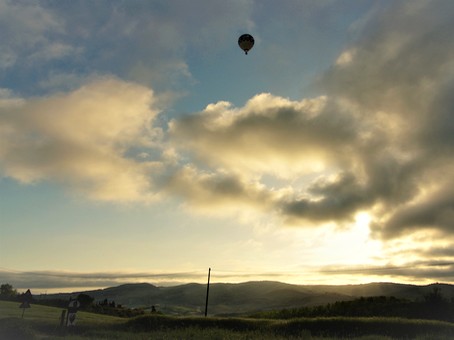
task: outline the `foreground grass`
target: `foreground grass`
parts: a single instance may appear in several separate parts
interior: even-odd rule
[[[30,308],[25,310],[24,315],[24,319],[38,321],[59,323],[62,309],[60,308],[32,304]],[[83,324],[89,324],[94,325],[98,324],[115,323],[126,320],[124,318],[84,312],[77,312],[77,322]],[[0,301],[0,319],[5,318],[22,318],[23,310],[19,306],[19,302]]]
[[[193,317],[174,317],[158,315],[149,315],[128,319],[119,318],[82,312],[78,312],[76,327],[60,327],[60,319],[61,309],[35,305],[25,311],[24,319],[17,303],[0,301],[0,339],[10,340],[33,339],[71,339],[75,340],[98,339],[239,339],[334,339],[341,338],[370,340],[409,339],[454,339],[454,324],[444,322],[387,318],[302,318],[287,320],[276,320],[239,318]]]
[[[252,333],[260,334],[262,339],[268,336],[272,338],[309,338],[313,337],[322,338],[358,338],[372,336],[386,339],[407,338],[454,339],[454,324],[445,322],[391,318],[350,318],[342,317],[320,318],[300,318],[289,320],[254,320],[243,318],[171,318],[163,316],[144,316],[132,319],[126,323],[125,327],[133,331],[174,330],[195,327],[199,329],[218,329],[236,333]]]

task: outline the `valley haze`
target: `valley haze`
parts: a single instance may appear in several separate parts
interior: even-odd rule
[[[161,287],[167,287],[193,283],[206,284],[208,271],[165,273],[122,273],[118,272],[82,273],[47,271],[37,271],[23,272],[2,270],[0,267],[0,283],[11,283],[20,293],[29,289],[35,294],[67,293],[112,287],[124,284],[148,283]],[[407,269],[391,266],[387,268],[359,268],[349,267],[345,274],[345,283],[333,282],[329,279],[323,278],[322,273],[319,280],[313,279],[301,280],[301,273],[284,272],[266,273],[226,272],[211,268],[211,283],[239,284],[245,282],[276,281],[285,284],[312,286],[330,285],[337,286],[352,284],[369,284],[373,282],[392,282],[390,281],[364,281],[364,278],[357,280],[347,274],[352,271],[377,272],[382,274],[387,271],[391,273]],[[316,276],[324,271],[336,271],[336,268],[330,267],[315,269],[309,276]],[[428,279],[421,279],[416,282],[405,282],[405,284],[412,284],[427,285],[435,282]],[[343,268],[338,268],[338,276]]]
[[[244,313],[268,310],[275,310],[313,306],[321,306],[340,301],[348,301],[364,297],[386,296],[415,301],[424,301],[424,298],[436,289],[444,298],[449,299],[454,298],[454,286],[452,285],[438,283],[424,286],[392,283],[373,283],[357,285],[295,285],[271,281],[252,281],[240,283],[218,283],[210,284],[209,309],[211,315],[238,315]],[[149,309],[153,306],[157,307],[159,311],[171,314],[184,314],[198,315],[203,313],[206,294],[206,285],[193,283],[168,287],[160,287],[147,283],[135,283],[101,289],[67,293],[34,295],[35,300],[46,299],[56,299],[69,300],[70,297],[74,298],[81,293],[87,294],[93,298],[95,303],[108,300],[129,308],[144,308]]]

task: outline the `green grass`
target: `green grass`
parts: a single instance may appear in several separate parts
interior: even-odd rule
[[[17,302],[0,301],[0,339],[33,339],[39,337],[58,336],[74,331],[60,327],[60,321],[62,308],[58,308],[32,304],[31,308],[25,309],[24,313]],[[76,321],[77,325],[81,325],[81,327],[73,327],[85,332],[91,332],[97,329],[103,329],[108,330],[113,327],[117,327],[125,322],[125,319],[104,315],[82,312],[78,312]]]
[[[31,308],[25,309],[24,315],[24,319],[29,320],[49,322],[55,321],[55,322],[59,323],[62,309],[60,308],[32,304]],[[114,323],[125,320],[123,318],[91,313],[81,312],[77,312],[77,322],[93,324],[102,323]],[[18,318],[22,318],[23,309],[19,308],[19,302],[0,301],[0,319],[5,317]]]
[[[178,317],[159,315],[147,315],[128,319],[81,312],[77,313],[77,323],[75,327],[60,327],[60,321],[61,309],[37,305],[32,305],[30,309],[25,310],[24,319],[18,303],[0,301],[0,339],[10,340],[33,339],[71,339],[75,340],[98,339],[172,339],[268,339],[335,339],[339,338],[369,340],[414,339],[422,340],[435,339],[454,339],[454,324],[445,322],[421,320],[413,320],[393,318],[347,318],[343,317],[323,318],[301,318],[286,320],[252,319],[248,318],[192,317]]]

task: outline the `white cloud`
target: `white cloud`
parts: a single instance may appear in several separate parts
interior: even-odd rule
[[[420,227],[450,231],[452,196],[441,188],[454,186],[449,174],[452,169],[453,133],[454,48],[451,37],[453,2],[414,1],[410,3],[399,2],[388,8],[374,11],[357,28],[357,39],[347,46],[327,72],[320,77],[319,88],[323,93],[319,97],[294,100],[267,93],[256,94],[241,108],[224,101],[208,104],[203,111],[171,121],[167,135],[152,125],[157,114],[156,96],[146,87],[115,79],[96,80],[65,94],[56,94],[35,99],[2,97],[0,134],[6,142],[0,146],[0,158],[4,174],[25,182],[47,179],[56,179],[97,199],[112,200],[139,200],[157,193],[154,186],[158,181],[172,193],[180,195],[199,208],[219,206],[249,207],[313,225],[334,222],[354,221],[358,211],[369,211],[375,233],[385,238],[397,237],[404,230],[414,230]],[[113,68],[125,78],[174,86],[181,77],[188,79],[192,75],[184,56],[187,51],[202,48],[212,41],[221,42],[207,53],[221,52],[228,31],[252,26],[252,2],[196,2],[175,1],[158,8],[126,3],[112,5],[102,13],[94,2],[91,12],[77,7],[72,16],[55,19],[60,10],[25,6],[25,18],[34,15],[41,18],[17,29],[18,45],[11,39],[0,60],[10,66],[18,55],[39,56],[41,60],[68,58],[77,41],[86,43],[77,58],[92,56],[91,65],[103,72]],[[68,78],[76,84],[82,81],[53,70],[39,83],[51,90]],[[71,38],[67,45],[58,39],[54,48],[48,44],[51,30]],[[170,138],[163,154],[156,158],[156,138]],[[0,2],[13,18],[19,9],[8,2]],[[211,13],[226,11],[233,15],[207,16],[205,10]],[[144,157],[129,157],[134,148]],[[139,13],[132,21],[130,13]]]
[[[350,64],[353,60],[355,55],[355,51],[353,50],[345,50],[347,51],[343,51],[336,61],[336,65],[340,66],[344,66]]]
[[[452,157],[454,124],[452,117],[453,99],[446,94],[452,92],[454,80],[453,65],[454,47],[448,33],[454,25],[448,13],[454,9],[453,2],[442,2],[415,1],[410,3],[400,3],[377,15],[370,17],[357,43],[353,46],[355,53],[349,62],[337,65],[324,75],[322,84],[330,97],[338,97],[356,107],[361,114],[358,118],[380,126],[387,131],[380,136],[379,148],[364,147],[363,161],[371,180],[371,189],[376,193],[382,207],[373,226],[387,238],[427,228],[449,231],[452,227],[445,217],[453,203],[452,196],[439,188],[453,187],[452,176],[447,176],[453,165]],[[343,53],[351,51],[352,46]]]
[[[149,175],[160,168],[159,162],[144,162],[126,155],[130,148],[153,148],[157,141],[153,140],[153,120],[157,117],[156,98],[150,89],[113,78],[99,78],[69,93],[61,93],[46,97],[26,99],[0,99],[0,135],[4,142],[0,147],[0,161],[4,175],[26,183],[42,180],[54,180],[64,183],[73,189],[95,199],[110,201],[129,201],[149,199],[153,194],[152,185]]]
[[[334,119],[330,119],[326,109],[326,98],[322,97],[295,101],[269,94],[260,94],[249,100],[243,108],[233,108],[230,103],[222,102],[208,105],[204,111],[170,123],[170,131],[173,138],[180,142],[179,146],[190,151],[199,159],[214,167],[226,168],[239,174],[259,175],[268,174],[285,178],[291,178],[309,172],[326,170],[336,163],[335,159],[344,157],[330,146],[348,147],[354,137],[351,118],[341,113]]]
[[[222,215],[243,212],[247,210],[263,211],[267,208],[272,207],[272,201],[281,195],[279,192],[269,189],[264,185],[258,181],[220,171],[216,172],[207,172],[201,171],[192,165],[187,165],[175,172],[171,177],[167,188],[172,194],[176,194],[185,198],[185,203],[191,210],[213,215]]]
[[[359,211],[369,211],[373,220],[372,227],[376,235],[386,238],[398,237],[402,232],[428,228],[450,232],[453,196],[439,188],[453,187],[452,176],[447,175],[453,167],[454,128],[452,91],[454,82],[453,64],[454,46],[448,32],[453,23],[449,14],[454,6],[451,2],[435,3],[416,2],[407,4],[400,3],[370,17],[357,41],[351,44],[321,79],[319,85],[325,92],[325,96],[297,101],[268,94],[260,94],[252,98],[242,107],[235,107],[226,101],[208,105],[205,110],[170,123],[170,133],[178,148],[195,157],[196,174],[210,170],[213,176],[225,173],[235,178],[260,184],[267,203],[263,207],[290,219],[310,221],[314,226],[331,220],[341,225],[343,221],[353,221]],[[210,204],[225,197],[226,193],[212,189]],[[272,195],[271,192],[281,192],[305,176],[308,181],[285,191],[285,195]],[[267,176],[279,177],[287,182],[277,187],[270,185]],[[235,193],[239,196],[256,198],[245,185]],[[437,189],[427,194],[429,184]]]

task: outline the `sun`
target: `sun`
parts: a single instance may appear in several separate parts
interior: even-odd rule
[[[355,223],[356,227],[360,228],[369,229],[369,225],[372,219],[368,212],[359,212],[355,217]]]

